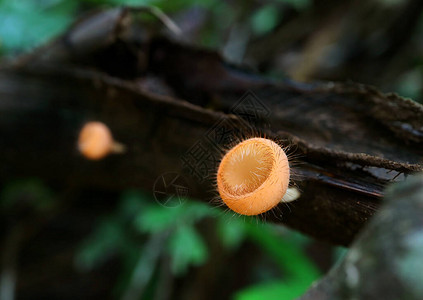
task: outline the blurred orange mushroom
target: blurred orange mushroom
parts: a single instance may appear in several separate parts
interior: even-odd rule
[[[110,130],[104,123],[95,121],[93,122],[89,122],[84,125],[80,132],[78,142],[78,148],[81,154],[88,159],[95,160],[99,160],[111,153],[120,153],[124,152],[125,148],[123,145],[114,141]]]

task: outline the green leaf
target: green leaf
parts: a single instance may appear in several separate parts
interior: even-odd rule
[[[192,224],[205,217],[215,215],[215,211],[209,206],[202,203],[191,201],[185,201],[184,203],[176,207],[165,207],[158,205],[150,205],[143,210],[137,217],[135,220],[135,228],[142,232],[154,233],[172,228],[180,224]]]
[[[268,282],[261,284],[254,285],[240,291],[235,295],[234,299],[239,300],[251,300],[274,299],[285,299],[283,300],[295,299],[302,295],[309,286],[298,282],[278,282]]]
[[[144,193],[137,190],[127,190],[122,194],[119,209],[119,211],[123,218],[130,219],[134,218],[146,208],[152,200],[151,197]]]
[[[320,273],[314,265],[304,253],[302,248],[296,243],[290,243],[284,240],[280,235],[276,234],[273,226],[269,225],[256,226],[250,225],[248,233],[250,237],[257,243],[271,256],[284,272],[288,273],[289,278],[310,284],[320,277]]]
[[[87,271],[92,269],[104,261],[113,254],[119,251],[120,247],[124,244],[123,240],[125,235],[123,229],[118,221],[112,218],[110,218],[102,221],[96,228],[94,232],[82,245],[77,253],[75,260],[75,264],[77,268],[83,271]]]
[[[259,35],[264,34],[274,29],[279,21],[279,17],[277,8],[273,5],[265,5],[254,13],[251,19],[253,32]]]
[[[169,242],[169,251],[172,258],[172,270],[174,274],[179,275],[185,273],[189,265],[200,265],[206,261],[208,254],[207,248],[204,242],[193,226],[187,226],[183,225],[178,227],[175,232],[172,236]]]
[[[233,249],[237,248],[242,242],[245,238],[246,234],[246,227],[245,223],[242,219],[238,218],[234,218],[223,216],[217,219],[217,231],[220,238],[223,244],[226,248]]]
[[[295,299],[303,293],[304,293],[311,283],[320,277],[319,271],[303,252],[301,245],[305,242],[297,237],[284,239],[279,233],[278,226],[265,224],[257,225],[250,223],[248,225],[248,237],[258,244],[275,262],[286,276],[284,281],[276,281],[261,283],[251,286],[237,293],[235,299],[249,300],[256,299]]]

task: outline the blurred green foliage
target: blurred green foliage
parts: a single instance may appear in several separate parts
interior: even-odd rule
[[[36,178],[32,178],[28,179],[24,179],[10,182],[0,191],[0,210],[9,211],[13,211],[16,213],[24,212],[41,213],[45,212],[52,208],[55,203],[54,195],[48,186],[47,186],[40,180]]]
[[[280,227],[264,224],[253,218],[244,218],[234,217],[224,213],[220,210],[203,203],[187,200],[182,205],[170,208],[159,205],[151,197],[144,193],[136,191],[128,191],[122,195],[119,209],[113,214],[106,217],[99,223],[96,229],[86,241],[82,244],[75,261],[77,268],[83,271],[88,271],[98,266],[110,257],[118,255],[125,263],[126,267],[121,275],[120,284],[115,293],[120,294],[130,288],[130,284],[136,278],[143,278],[138,274],[141,270],[150,277],[144,279],[146,286],[151,281],[151,277],[158,265],[155,261],[165,254],[171,258],[171,269],[174,276],[184,276],[191,266],[200,266],[208,260],[209,254],[207,242],[199,231],[197,224],[205,219],[213,220],[222,246],[228,251],[234,251],[246,240],[256,243],[274,262],[287,277],[279,280],[264,281],[240,291],[235,295],[233,299],[261,299],[269,297],[274,298],[278,295],[286,299],[293,299],[303,293],[312,282],[320,276],[315,266],[304,253],[304,246],[309,242],[307,238],[284,229],[282,235]],[[164,237],[161,243],[149,243],[158,236]],[[157,257],[150,254],[156,253]]]
[[[116,293],[120,293],[119,289],[125,289],[136,272],[135,267],[143,257],[142,252],[147,251],[153,251],[160,253],[162,249],[143,249],[149,246],[148,240],[157,236],[166,236],[165,250],[162,254],[168,254],[172,259],[172,270],[175,275],[184,275],[190,265],[199,265],[205,262],[208,257],[208,252],[204,241],[194,225],[203,218],[214,215],[214,210],[202,203],[188,201],[182,205],[172,208],[167,208],[159,205],[149,196],[143,193],[135,191],[127,191],[122,197],[119,208],[115,214],[108,216],[99,223],[96,229],[88,240],[83,243],[75,261],[77,268],[83,271],[89,271],[114,255],[119,255],[125,263],[125,268],[120,279],[121,286]],[[150,247],[158,247],[153,242]],[[149,268],[154,268],[156,264],[151,264]]]
[[[277,227],[268,224],[261,227],[253,226],[248,226],[248,236],[259,245],[260,245],[267,254],[277,263],[281,270],[288,274],[287,279],[267,282],[249,287],[241,291],[236,295],[235,299],[240,300],[267,299],[295,299],[305,292],[312,282],[320,277],[319,271],[304,253],[303,245],[307,243],[307,239],[299,240],[293,238],[294,233],[285,235],[283,239],[277,234]]]
[[[254,13],[252,17],[252,25],[253,31],[257,34],[263,34],[268,32],[275,28],[278,23],[278,12],[274,5],[266,5],[259,9],[255,12]]]
[[[398,80],[395,89],[401,96],[406,97],[413,99],[420,99],[423,92],[423,65],[419,65],[414,68],[401,76]]]
[[[71,23],[78,7],[78,1],[60,0],[22,0],[16,1],[4,0],[0,0],[0,48],[2,52],[7,53],[18,51],[27,50],[46,41],[65,30],[67,26]]]
[[[0,0],[0,53],[13,54],[28,50],[47,41],[65,30],[78,15],[84,11],[100,7],[108,7],[120,5],[139,6],[153,5],[170,14],[194,7],[207,9],[211,15],[209,25],[204,28],[199,42],[206,46],[216,47],[220,43],[225,30],[238,19],[240,14],[228,3],[223,1],[203,0],[204,1],[187,0],[60,0],[22,0],[16,1]],[[279,13],[276,6],[277,2],[287,4],[299,10],[306,8],[311,4],[311,0],[279,0],[274,4],[267,4],[255,11],[247,21],[253,32],[258,35],[264,34],[275,28],[282,17]],[[246,1],[242,3],[242,7],[248,7],[253,5],[253,1]]]
[[[199,2],[191,0],[165,1],[166,0],[20,0],[16,1],[4,0],[0,0],[0,53],[11,54],[16,53],[30,49],[47,41],[65,30],[76,17],[77,13],[83,10],[99,7],[121,5],[154,5],[162,9],[167,12],[173,12],[194,4],[198,6],[207,7],[213,5],[214,1],[208,0]]]

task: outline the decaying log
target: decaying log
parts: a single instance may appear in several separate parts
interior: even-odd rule
[[[373,88],[357,84],[318,83],[302,84],[288,81],[278,82],[225,63],[217,53],[147,34],[128,20],[130,13],[126,9],[109,11],[79,22],[62,37],[45,47],[0,69],[0,155],[3,159],[0,180],[37,176],[56,186],[79,188],[90,186],[107,190],[120,190],[133,187],[151,190],[157,178],[168,171],[184,175],[191,196],[208,202],[217,194],[213,191],[214,173],[219,159],[229,144],[242,137],[258,134],[276,139],[289,148],[294,158],[293,181],[300,191],[300,199],[287,205],[283,204],[264,217],[288,225],[312,236],[338,244],[348,245],[380,204],[384,187],[401,174],[410,174],[423,169],[423,106],[395,95],[382,94]],[[126,145],[128,151],[122,155],[115,155],[98,162],[87,161],[77,153],[76,143],[78,132],[84,123],[91,120],[100,120],[110,127],[116,140]],[[116,26],[103,27],[103,18],[109,22],[110,14]]]

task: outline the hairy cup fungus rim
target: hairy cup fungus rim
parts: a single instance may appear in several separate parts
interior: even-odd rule
[[[222,159],[218,169],[217,178],[217,185],[220,196],[224,202],[229,208],[238,213],[244,215],[257,215],[265,212],[276,206],[283,198],[288,188],[290,175],[290,170],[287,156],[284,151],[278,144],[271,140],[263,138],[250,138],[240,143],[228,151]]]

